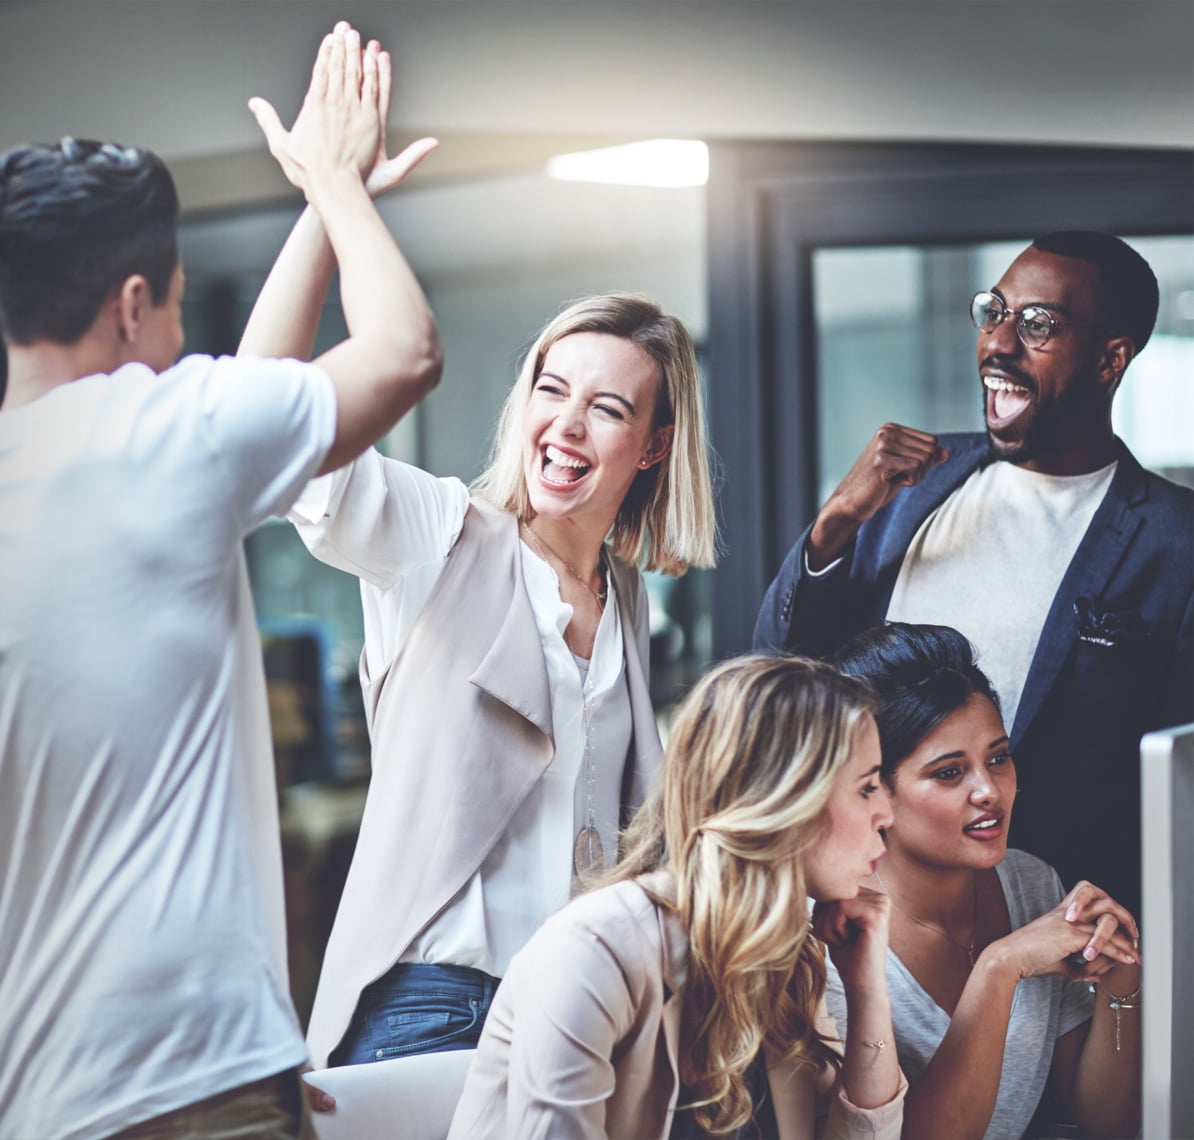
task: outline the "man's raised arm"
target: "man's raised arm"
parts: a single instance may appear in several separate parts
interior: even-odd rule
[[[341,300],[350,336],[316,361],[332,379],[338,403],[336,437],[321,470],[321,474],[346,464],[383,435],[439,381],[442,353],[434,319],[423,292],[372,202],[365,178],[384,176],[393,186],[436,144],[423,139],[392,160],[384,160],[385,115],[390,91],[390,59],[373,41],[363,50],[358,32],[341,22],[321,45],[304,103],[290,131],[284,129],[272,105],[260,98],[249,104],[286,176],[306,197],[310,207],[301,217],[264,286],[242,339],[240,355],[308,357],[331,274],[339,265]]]

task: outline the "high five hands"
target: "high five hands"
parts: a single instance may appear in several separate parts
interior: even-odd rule
[[[423,138],[412,143],[393,158],[387,156],[385,135],[392,87],[392,65],[390,56],[375,39],[363,46],[358,31],[342,20],[320,45],[307,94],[292,128],[285,130],[274,107],[264,98],[252,98],[248,104],[266,138],[267,144],[289,181],[310,197],[318,178],[354,170],[374,197],[396,187],[419,162],[439,144],[434,138]]]

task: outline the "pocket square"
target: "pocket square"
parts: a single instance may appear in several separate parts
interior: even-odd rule
[[[1098,609],[1091,598],[1083,595],[1074,602],[1074,610],[1079,622],[1078,636],[1081,641],[1110,648],[1145,639],[1149,632],[1149,625],[1135,612],[1104,612]]]

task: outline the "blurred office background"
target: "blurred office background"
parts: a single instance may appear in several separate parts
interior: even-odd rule
[[[879,424],[893,419],[936,431],[979,428],[982,409],[967,308],[971,292],[990,287],[1033,234],[1065,226],[1109,229],[1133,240],[1161,279],[1161,312],[1154,340],[1129,372],[1117,403],[1118,429],[1143,463],[1194,484],[1194,72],[1194,6],[1184,0],[1012,0],[999,4],[873,0],[540,0],[536,2],[253,0],[11,0],[0,4],[0,148],[70,134],[139,143],[157,150],[174,169],[182,197],[188,350],[234,352],[247,311],[300,206],[265,151],[245,100],[265,95],[288,123],[297,110],[319,36],[343,17],[393,50],[396,81],[390,128],[394,144],[432,133],[443,145],[381,208],[425,287],[440,324],[447,359],[442,385],[381,444],[386,453],[468,480],[482,468],[496,411],[532,335],[566,301],[597,290],[644,291],[687,321],[699,341],[718,457],[725,556],[717,571],[653,581],[653,692],[662,714],[712,659],[749,647],[754,611],[785,550]],[[363,634],[356,581],[311,560],[287,524],[277,521],[250,536],[248,551],[269,676],[286,845],[293,987],[304,1016],[360,814],[369,760],[355,671]],[[708,172],[669,186],[558,180],[546,171],[554,156],[663,137],[707,142]],[[327,302],[322,343],[333,343],[344,328],[335,293]]]

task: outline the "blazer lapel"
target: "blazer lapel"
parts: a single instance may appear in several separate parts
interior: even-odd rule
[[[1102,503],[1098,507],[1057,591],[1042,631],[1026,680],[1011,737],[1013,750],[1022,739],[1055,682],[1078,636],[1079,625],[1074,603],[1083,596],[1095,600],[1101,597],[1141,524],[1141,519],[1135,508],[1147,494],[1142,469],[1124,445],[1120,442],[1119,465]]]
[[[516,711],[538,727],[550,739],[554,739],[551,706],[551,691],[545,658],[534,614],[521,571],[520,550],[516,545],[513,596],[504,620],[488,652],[470,677],[470,682]]]
[[[680,1086],[678,1061],[684,987],[687,981],[689,944],[687,936],[674,912],[658,906],[661,941],[661,968],[664,991],[664,1002],[661,1015],[666,1052],[673,1076],[673,1083],[668,1108],[669,1122],[676,1106]],[[674,897],[674,885],[666,874],[657,872],[646,877],[663,897]]]
[[[611,556],[609,564],[620,615],[627,684],[633,727],[633,740],[622,782],[622,801],[624,808],[636,808],[645,798],[651,780],[659,764],[661,750],[647,674],[640,655],[637,606],[639,589],[637,572]]]

